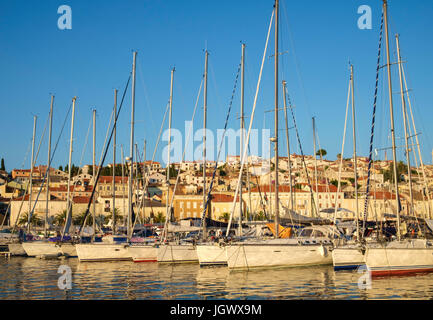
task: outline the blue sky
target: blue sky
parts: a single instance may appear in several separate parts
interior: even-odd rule
[[[245,104],[246,116],[250,114],[268,27],[273,5],[273,0],[252,1],[144,0],[110,1],[58,0],[5,0],[0,2],[0,103],[2,114],[0,157],[5,158],[7,169],[20,168],[26,156],[25,167],[30,165],[29,151],[34,114],[38,115],[37,139],[40,139],[49,111],[50,93],[56,94],[52,141],[56,141],[72,97],[77,96],[73,162],[79,165],[93,108],[97,108],[97,160],[100,154],[113,104],[113,91],[116,87],[122,92],[131,68],[133,50],[138,50],[135,139],[141,151],[146,138],[148,159],[152,153],[169,95],[171,67],[176,66],[173,113],[173,126],[184,132],[184,121],[190,120],[204,68],[204,48],[209,49],[208,127],[213,130],[223,128],[241,52],[241,41],[246,43],[246,71]],[[335,159],[341,148],[348,81],[348,61],[354,63],[358,155],[368,155],[381,9],[381,0],[315,1],[310,2],[281,0],[280,31],[280,52],[288,52],[281,56],[280,80],[285,79],[293,102],[304,151],[310,155],[313,150],[311,117],[315,115],[320,146],[328,151],[327,159]],[[415,116],[425,163],[431,164],[432,132],[429,122],[433,115],[431,81],[433,73],[433,30],[430,17],[433,10],[433,2],[390,0],[389,4],[391,59],[396,62],[394,34],[400,33],[401,53],[405,64]],[[260,129],[273,123],[272,114],[263,112],[273,108],[273,60],[267,58],[253,127]],[[375,148],[390,147],[387,86],[385,74],[381,72],[377,115]],[[125,154],[129,153],[129,135],[131,96],[129,89],[119,119],[118,144],[124,144]],[[52,165],[65,165],[68,160],[69,118]],[[373,16],[373,29],[361,31],[357,26],[359,5],[371,5]],[[59,30],[57,8],[64,3],[72,8],[72,30]],[[397,135],[403,138],[400,96],[394,93],[394,107]],[[229,123],[229,128],[238,129],[239,95],[237,90]],[[37,164],[46,164],[47,144],[44,138]],[[91,136],[89,138],[82,165],[91,163]],[[345,156],[350,156],[352,148],[351,129],[349,125]],[[399,92],[397,67],[393,66],[393,92]],[[203,113],[199,108],[194,123],[195,130],[201,128]],[[290,130],[292,151],[299,153],[294,131]],[[285,134],[281,131],[280,154],[286,156]],[[161,161],[163,143],[158,150],[156,160]],[[402,159],[404,155],[400,147],[397,158]],[[274,42],[271,38],[269,50],[273,51]],[[404,140],[398,140],[396,145],[402,145]],[[284,122],[281,114],[280,129]]]

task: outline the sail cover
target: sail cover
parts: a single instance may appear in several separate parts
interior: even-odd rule
[[[429,219],[431,220],[426,219],[425,221],[430,230],[433,232],[433,220]]]

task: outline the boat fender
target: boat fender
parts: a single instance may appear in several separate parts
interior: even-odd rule
[[[328,253],[328,250],[322,245],[318,248],[318,251],[323,257],[327,257]]]

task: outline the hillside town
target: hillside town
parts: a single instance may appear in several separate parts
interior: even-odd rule
[[[367,157],[357,157],[358,185],[354,184],[353,158],[342,159],[338,156],[335,161],[326,160],[321,153],[317,157],[292,154],[288,157],[279,157],[279,188],[280,210],[284,218],[284,210],[292,210],[300,215],[332,219],[354,219],[356,211],[355,189],[358,193],[358,205],[360,219],[366,214],[369,221],[381,221],[396,212],[396,205],[391,160],[375,160],[371,167],[367,213],[365,209],[369,162]],[[165,221],[167,217],[167,198],[172,209],[168,217],[172,221],[203,217],[203,161],[187,161],[171,164],[169,185],[166,180],[167,169],[158,162],[146,161],[132,165],[134,181],[132,202],[134,210],[142,223],[156,223]],[[48,193],[45,185],[46,165],[40,165],[30,169],[14,169],[9,172],[5,170],[0,171],[0,196],[1,220],[3,225],[26,224],[28,212],[34,209],[34,223],[42,225],[48,208],[48,224],[63,223],[67,206],[68,168],[50,168]],[[274,159],[263,159],[251,155],[246,163],[242,177],[242,220],[272,220],[272,210],[275,187]],[[114,202],[116,217],[121,223],[125,221],[128,212],[128,174],[130,166],[117,164],[113,182],[113,165],[109,164],[101,170],[90,211],[94,210],[99,224],[108,224],[112,216]],[[206,161],[206,179],[207,193],[215,170],[215,174],[206,217],[216,221],[228,222],[231,213],[241,165],[239,156],[229,156],[222,162]],[[420,168],[411,167],[412,179],[412,194],[409,189],[407,166],[401,161],[397,167],[399,178],[399,193],[402,215],[415,215],[421,218],[432,218],[430,192],[433,188],[433,165],[425,165]],[[78,221],[83,216],[89,204],[95,183],[92,164],[79,168],[72,166],[70,189],[73,220]],[[239,219],[240,209],[238,196],[234,218]]]

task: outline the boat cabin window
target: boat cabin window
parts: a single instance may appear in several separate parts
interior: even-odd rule
[[[325,235],[320,231],[319,230],[315,230],[314,233],[314,237],[325,237]]]
[[[310,237],[312,233],[313,230],[309,229],[304,229],[303,231],[302,229],[301,236],[304,237]]]

